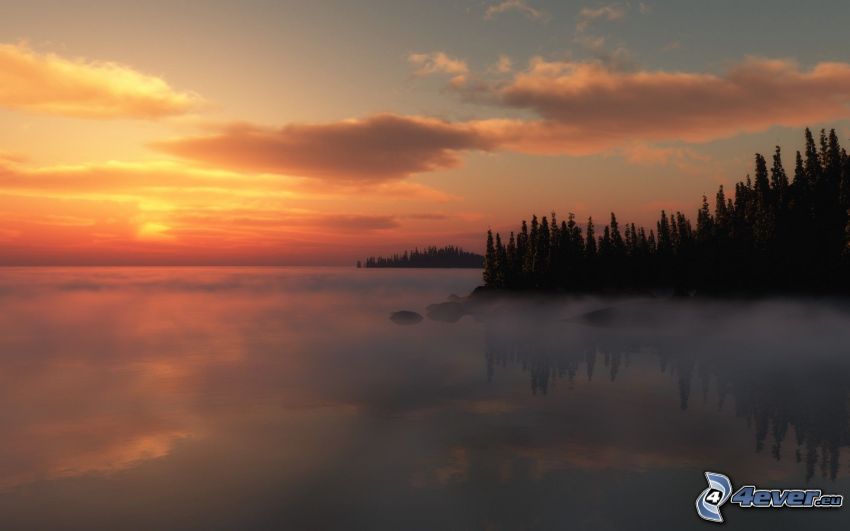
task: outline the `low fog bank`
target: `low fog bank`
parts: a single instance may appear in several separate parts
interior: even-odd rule
[[[439,293],[466,293],[480,282],[480,271],[455,270],[428,270],[426,274],[419,270],[372,270],[337,267],[116,267],[112,268],[96,267],[22,268],[5,268],[0,276],[0,297],[71,292],[178,292],[193,293],[242,292],[251,294],[305,292],[353,293],[372,294],[376,292],[399,293],[432,290],[435,297]]]
[[[692,354],[770,356],[775,359],[777,355],[803,356],[807,359],[850,355],[850,299],[837,298],[778,297],[759,299],[663,299],[635,297],[582,297],[526,295],[475,297],[464,298],[450,297],[448,301],[430,305],[428,316],[435,320],[450,322],[458,320],[457,315],[467,315],[503,336],[509,343],[511,336],[521,336],[523,340],[550,346],[587,348],[591,343],[626,349],[647,348],[671,352],[685,351]]]

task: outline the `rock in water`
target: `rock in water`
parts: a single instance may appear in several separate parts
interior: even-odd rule
[[[390,320],[399,325],[413,325],[417,324],[423,320],[423,316],[417,312],[405,310],[395,312],[390,316]]]

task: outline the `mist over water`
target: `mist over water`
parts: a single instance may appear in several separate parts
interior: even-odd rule
[[[694,500],[705,487],[704,470],[726,473],[736,485],[821,488],[826,492],[850,494],[850,305],[839,300],[685,301],[638,299],[515,299],[482,303],[459,302],[465,315],[451,323],[429,318],[428,305],[468,294],[480,281],[480,270],[364,270],[326,268],[20,268],[0,272],[0,529],[683,529],[707,527],[695,516]],[[848,510],[745,510],[726,506],[726,526],[735,529],[838,529],[850,524]],[[388,317],[401,309],[426,315],[420,323],[401,327]]]

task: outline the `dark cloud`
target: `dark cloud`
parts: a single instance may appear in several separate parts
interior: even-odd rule
[[[459,152],[469,150],[489,150],[495,147],[494,141],[469,124],[445,122],[437,119],[383,114],[362,119],[323,124],[292,124],[277,130],[250,125],[235,125],[210,135],[157,142],[154,147],[164,152],[224,168],[285,174],[330,180],[374,182],[401,179],[411,174],[453,167],[460,163]]]

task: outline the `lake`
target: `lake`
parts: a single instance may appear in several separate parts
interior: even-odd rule
[[[173,529],[400,530],[711,529],[696,514],[694,500],[706,487],[704,470],[727,474],[736,486],[754,484],[763,488],[817,488],[829,493],[850,494],[850,305],[841,301],[781,300],[723,302],[577,299],[515,300],[462,306],[469,315],[429,318],[425,307],[471,291],[481,281],[479,270],[409,270],[334,268],[6,268],[0,276],[0,529]],[[746,509],[725,505],[725,527],[732,529],[848,529],[850,509]],[[399,325],[388,318],[396,310],[412,310],[426,316],[419,324]]]

